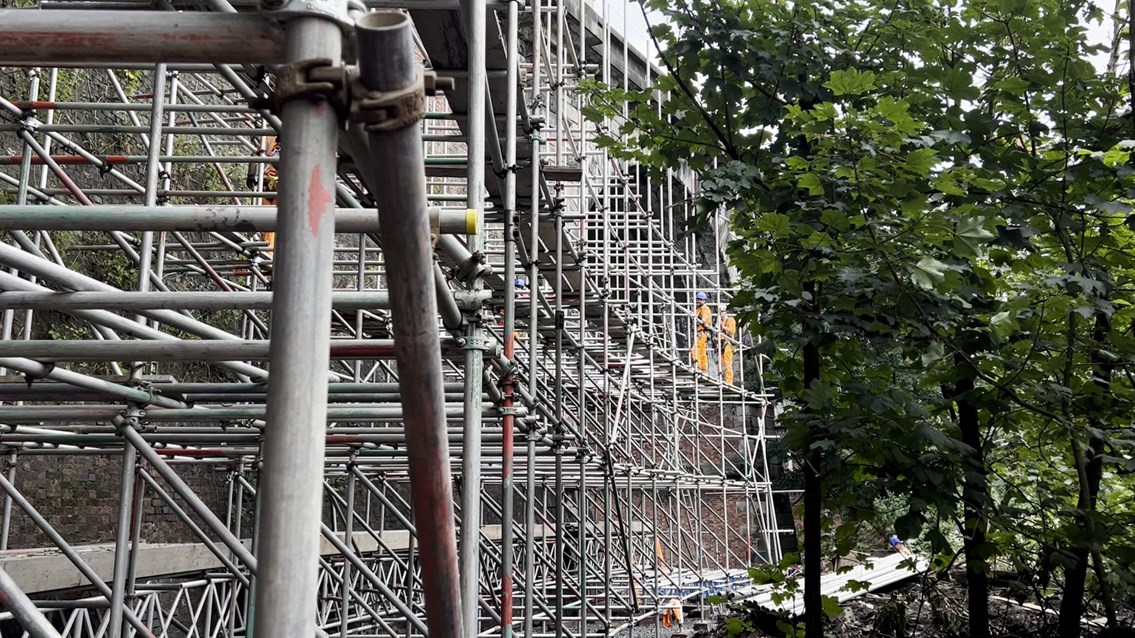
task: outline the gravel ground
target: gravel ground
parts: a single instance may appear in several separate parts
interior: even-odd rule
[[[683,628],[679,629],[676,625],[668,629],[659,626],[658,631],[657,638],[668,638],[676,633],[681,632],[687,635],[692,634],[692,623],[685,623]],[[633,638],[656,638],[655,628],[652,624],[644,627],[633,627],[629,635]]]
[[[673,624],[670,628],[665,628],[659,625],[657,629],[658,633],[655,633],[655,624],[651,621],[646,621],[645,626],[640,626],[632,627],[629,632],[620,633],[619,636],[627,636],[631,638],[669,638],[674,635],[680,633],[687,636],[692,636],[694,633],[694,620],[687,618],[682,627]],[[589,628],[589,636],[593,631],[595,635],[602,635],[603,630],[601,625],[597,624]]]

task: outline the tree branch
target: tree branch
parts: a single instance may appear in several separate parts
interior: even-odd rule
[[[663,52],[655,34],[643,3],[638,3],[655,47],[659,54],[660,58],[673,78],[707,125],[721,142],[726,153],[735,161],[741,161],[740,153],[697,99],[687,84],[681,77]]]

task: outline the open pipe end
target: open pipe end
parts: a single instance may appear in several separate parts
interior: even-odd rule
[[[357,30],[376,31],[384,31],[397,29],[402,27],[410,22],[410,17],[406,14],[398,11],[390,10],[381,10],[368,13],[358,19],[355,26]]]
[[[412,23],[409,15],[396,11],[384,10],[368,13],[358,19],[355,25],[358,49],[358,63],[362,84],[371,90],[383,91],[400,90],[413,84],[421,66],[415,56]]]

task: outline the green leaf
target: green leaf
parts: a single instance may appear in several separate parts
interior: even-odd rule
[[[1011,76],[995,82],[991,86],[1004,92],[1013,95],[1021,95],[1032,86],[1029,82],[1019,77]]]
[[[895,128],[900,132],[907,134],[915,132],[915,122],[909,113],[910,104],[904,100],[897,100],[890,96],[883,96],[879,100],[875,108],[878,115],[890,121]]]
[[[984,228],[985,217],[963,217],[957,223],[955,229],[955,253],[964,257],[981,255],[981,245],[997,237]]]
[[[927,423],[923,423],[919,425],[918,432],[919,436],[931,444],[941,448],[952,447],[955,441],[945,434],[940,430]]]
[[[1103,154],[1102,160],[1105,165],[1110,167],[1114,167],[1118,165],[1125,164],[1130,160],[1130,153],[1128,152],[1116,149],[1112,149]]]
[[[922,365],[925,367],[929,367],[929,366],[945,357],[945,349],[944,345],[941,341],[935,340],[929,344],[926,351],[922,353],[921,358]]]
[[[935,283],[943,281],[945,277],[945,272],[948,268],[947,265],[931,257],[923,257],[910,269],[913,281],[917,285],[922,288],[930,290],[934,289]]]
[[[776,629],[786,638],[795,638],[803,634],[803,631],[796,626],[782,620],[776,620]]]
[[[810,408],[819,411],[823,409],[832,402],[835,396],[830,385],[819,381],[815,381],[808,390],[805,391],[803,397]]]
[[[985,217],[967,217],[959,220],[955,229],[955,235],[975,241],[987,241],[995,238],[995,235],[984,227]]]
[[[951,97],[955,99],[973,99],[980,95],[980,91],[974,84],[974,79],[972,74],[968,71],[961,69],[953,69],[945,75],[943,82],[944,87]]]
[[[836,597],[824,595],[822,599],[822,603],[823,613],[829,618],[834,618],[839,616],[842,612],[842,607],[840,606]]]
[[[937,152],[932,148],[922,148],[908,154],[906,158],[905,165],[906,169],[912,173],[923,177],[929,175],[931,170],[937,162]]]
[[[764,213],[756,223],[756,227],[758,230],[771,233],[777,236],[787,235],[791,230],[792,226],[791,219],[786,215],[779,213]]]
[[[805,173],[798,178],[797,184],[799,188],[806,189],[811,196],[818,196],[824,194],[824,189],[820,178],[814,173]]]
[[[959,183],[959,177],[956,172],[948,170],[942,173],[933,183],[934,188],[947,195],[964,196],[967,194],[965,190]]]
[[[839,114],[834,104],[830,102],[823,102],[816,105],[811,111],[812,116],[815,121],[828,121],[835,120]]]
[[[739,636],[747,629],[746,624],[739,618],[735,616],[730,616],[724,621],[723,625],[727,636],[732,637]]]
[[[998,5],[1003,16],[1008,17],[1013,17],[1023,10],[1026,4],[1026,0],[998,0]]]
[[[825,209],[821,214],[821,222],[826,225],[831,227],[839,231],[846,231],[849,227],[847,215],[840,211],[833,209]]]
[[[841,71],[831,71],[830,80],[822,85],[830,89],[836,96],[853,95],[860,95],[875,88],[875,74],[870,71],[861,72],[857,69],[853,68]]]
[[[808,161],[802,157],[793,155],[795,156],[788,157],[785,162],[788,167],[797,170],[806,170],[809,166]]]

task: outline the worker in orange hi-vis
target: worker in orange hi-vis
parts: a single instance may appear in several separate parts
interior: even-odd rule
[[[683,620],[683,608],[681,603],[675,598],[670,598],[663,606],[660,612],[660,617],[661,623],[664,628],[669,628],[675,622],[681,627]]]
[[[737,327],[736,320],[727,312],[727,304],[721,304],[719,308],[718,325],[718,334],[720,349],[720,361],[724,382],[728,385],[733,385],[734,377],[733,359],[734,355],[734,350],[732,342],[737,333]]]
[[[709,361],[708,352],[708,343],[712,320],[712,312],[707,304],[708,298],[705,292],[697,292],[695,298],[696,307],[695,314],[695,340],[691,355],[696,364],[697,369],[702,372],[708,372]]]
[[[279,186],[278,179],[278,170],[276,164],[269,162],[264,171],[264,190],[276,192]],[[275,232],[261,232],[261,238],[268,243],[268,248],[265,252],[269,259],[273,259]],[[278,158],[280,154],[280,144],[277,138],[271,136],[267,156]],[[265,204],[269,206],[277,206],[277,198],[272,198],[265,198]]]

